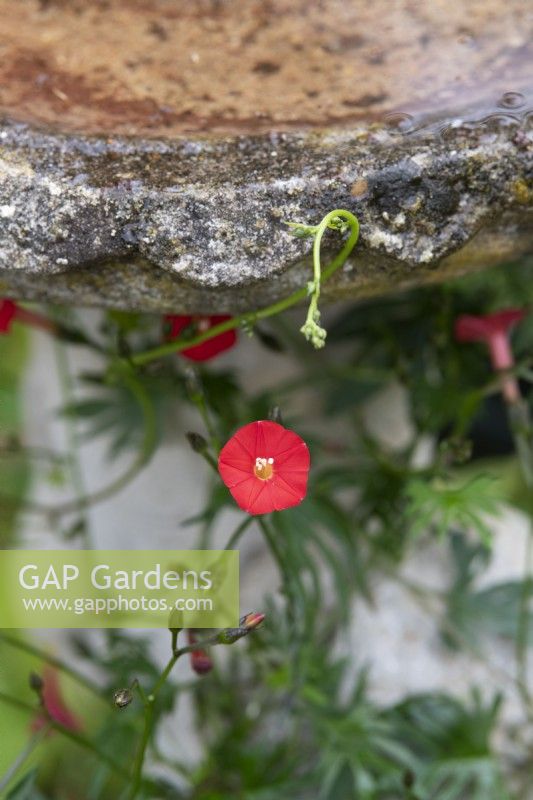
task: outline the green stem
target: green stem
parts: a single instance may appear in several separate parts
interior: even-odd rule
[[[524,576],[520,602],[515,652],[517,669],[517,684],[524,706],[529,714],[533,716],[533,701],[529,687],[528,667],[529,663],[529,650],[530,604],[533,568],[533,522],[529,520],[524,563]]]
[[[145,706],[145,712],[144,727],[135,762],[134,767],[131,789],[129,795],[130,800],[134,800],[138,795],[142,782],[142,776],[147,747],[152,733],[154,718],[154,702],[149,695],[148,702]]]
[[[32,460],[49,462],[54,465],[61,464],[66,460],[64,455],[53,451],[43,447],[27,446],[17,442],[14,442],[0,447],[0,458],[20,458],[24,457]]]
[[[306,638],[306,623],[305,619],[307,604],[306,590],[297,568],[291,571],[287,566],[287,560],[279,547],[275,534],[270,528],[269,522],[265,518],[260,516],[257,520],[280,573],[283,591],[286,601],[286,613],[288,622],[292,631],[290,648],[288,654],[288,659],[291,664],[291,672],[296,683],[303,680],[302,660],[303,656],[302,647]]]
[[[67,438],[68,452],[67,461],[74,490],[78,501],[83,498],[86,494],[79,456],[79,438],[77,428],[72,418],[68,414],[65,420]],[[61,391],[63,396],[63,403],[66,407],[71,404],[74,398],[73,384],[70,372],[66,347],[62,342],[55,340],[54,347]],[[92,545],[87,518],[83,522],[83,533],[84,545],[87,549],[91,549]]]
[[[154,699],[166,681],[178,659],[182,653],[178,650],[173,652],[173,654],[162,673],[152,690],[151,695]]]
[[[307,288],[311,293],[311,299],[306,319],[301,331],[307,339],[318,349],[324,346],[327,331],[320,327],[320,313],[318,309],[318,304],[320,296],[322,276],[320,254],[322,238],[326,230],[331,227],[340,219],[344,218],[351,226],[352,234],[357,242],[358,232],[358,224],[356,218],[348,212],[335,210],[325,216],[314,232],[313,257],[313,268],[314,278]]]
[[[50,725],[46,725],[31,738],[20,754],[6,772],[0,782],[0,794],[6,790],[21,768],[52,729]]]
[[[149,694],[145,693],[138,681],[134,682],[143,701],[145,710],[143,731],[135,760],[131,784],[131,788],[128,796],[129,800],[134,800],[139,793],[142,782],[142,777],[147,748],[152,734],[154,723],[154,712],[157,696],[160,690],[165,683],[173,668],[182,653],[179,651],[173,651],[173,654],[156,683]],[[177,638],[173,631],[173,636],[172,641],[175,642]]]
[[[258,516],[257,519],[259,526],[262,531],[273,556],[283,576],[286,578],[288,574],[283,557],[278,547],[275,536],[272,533],[266,520],[262,516]]]
[[[280,572],[283,583],[283,588],[288,604],[288,616],[296,626],[297,612],[300,605],[298,599],[300,598],[302,605],[305,604],[305,589],[299,576],[296,572],[292,574],[287,567],[285,559],[277,543],[275,534],[271,530],[267,520],[262,516],[258,516],[257,521],[264,535],[266,541]]]
[[[38,658],[46,663],[68,675],[81,686],[89,691],[101,700],[105,702],[101,692],[97,685],[80,673],[75,670],[62,660],[53,656],[36,646],[28,642],[15,637],[2,631],[0,634],[0,640],[11,646]]]
[[[209,436],[212,446],[215,451],[219,451],[221,446],[219,440],[208,410],[204,395],[202,394],[201,396],[193,401],[197,408],[203,421]]]
[[[218,474],[218,467],[217,460],[207,451],[203,451],[201,454],[202,457],[214,472]]]
[[[114,762],[112,758],[105,752],[101,750],[88,739],[76,732],[66,727],[52,719],[48,717],[48,723],[51,729],[61,734],[68,739],[94,755],[102,762],[109,766],[111,770],[125,778],[129,777],[125,770]],[[33,715],[39,714],[39,710],[27,703],[0,691],[0,701],[20,710]]]
[[[530,417],[528,403],[521,399],[519,402],[508,405],[508,415],[517,455],[524,481],[529,489],[533,489],[533,429]],[[529,511],[531,516],[533,513],[533,508],[530,507]]]
[[[207,404],[201,377],[194,368],[190,368],[186,373],[188,380],[187,379],[189,397],[191,401],[196,407],[201,417],[209,436],[212,448],[217,453],[220,449],[220,444],[217,432],[211,418]]]
[[[173,653],[162,673],[149,694],[141,693],[145,698],[144,706],[145,710],[144,728],[134,764],[130,791],[128,795],[128,800],[135,800],[139,792],[142,782],[142,776],[147,749],[153,732],[155,704],[159,693],[177,662],[184,655],[200,648],[205,648],[225,644],[231,644],[244,636],[248,635],[252,629],[244,626],[236,629],[226,629],[226,633],[230,633],[234,635],[230,641],[221,636],[221,632],[217,632],[199,642],[174,649]],[[172,643],[174,647],[177,639],[173,631]],[[141,688],[136,681],[137,688]]]
[[[287,297],[273,304],[254,312],[249,312],[236,316],[217,325],[191,339],[182,339],[178,338],[150,350],[133,355],[130,359],[130,363],[139,366],[160,358],[179,352],[202,343],[229,330],[235,329],[244,323],[251,325],[258,321],[280,313],[305,300],[308,295],[308,287],[296,291]],[[319,253],[320,241],[325,230],[333,218],[338,217],[346,220],[351,230],[349,237],[338,254],[322,273],[321,282],[328,280],[336,270],[342,267],[357,242],[359,234],[359,223],[355,216],[346,210],[335,210],[326,215],[316,230],[321,232],[317,250],[317,238],[313,248],[313,260],[315,265],[315,252]]]
[[[195,651],[200,648],[205,649],[209,647],[214,647],[223,644],[220,640],[218,632],[208,637],[199,640],[192,644],[184,646],[175,651],[175,658],[174,663],[184,655]]]
[[[239,540],[244,533],[254,520],[253,517],[250,516],[243,520],[235,530],[228,541],[224,549],[226,550],[230,550],[234,549]]]
[[[529,653],[530,603],[532,591],[533,575],[533,512],[531,496],[533,489],[533,449],[531,420],[527,403],[521,399],[519,402],[508,405],[509,420],[514,439],[516,452],[525,484],[528,489],[528,529],[524,562],[524,571],[523,586],[521,594],[517,633],[515,645],[515,652],[517,675],[517,682],[524,707],[529,715],[533,717],[533,698],[529,687],[528,672]]]
[[[190,783],[192,780],[192,770],[179,761],[171,758],[162,753],[160,749],[158,748],[157,743],[152,743],[152,751],[154,759],[159,763],[173,770]]]

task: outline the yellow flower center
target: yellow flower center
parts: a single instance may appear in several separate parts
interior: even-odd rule
[[[257,457],[255,461],[254,473],[256,477],[262,480],[268,480],[272,478],[274,471],[273,467],[274,459],[272,458]]]

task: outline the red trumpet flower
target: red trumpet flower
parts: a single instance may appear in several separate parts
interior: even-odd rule
[[[44,668],[43,679],[43,683],[41,692],[42,702],[46,713],[42,713],[34,719],[32,726],[33,731],[38,731],[47,724],[49,718],[66,728],[75,732],[81,731],[83,726],[76,716],[67,705],[63,697],[59,680],[59,673],[55,668],[48,666]]]
[[[227,315],[215,315],[202,317],[187,315],[167,315],[164,320],[168,328],[167,335],[169,339],[175,339],[187,328],[192,327],[195,335],[203,333],[207,331],[220,323],[232,318]],[[197,362],[206,361],[233,347],[238,339],[234,328],[214,336],[202,343],[182,350],[181,354],[190,359]]]
[[[16,320],[20,322],[46,331],[53,334],[56,330],[55,324],[44,316],[38,313],[23,308],[7,298],[0,301],[0,334],[6,334],[10,332],[12,323]]]
[[[512,326],[518,322],[524,317],[525,313],[522,309],[509,309],[488,315],[478,316],[463,315],[457,319],[455,327],[455,335],[457,340],[463,342],[482,341],[488,345],[492,365],[495,371],[503,371],[511,369],[514,365],[514,359],[509,339],[509,332]],[[514,377],[510,376],[504,378],[502,390],[505,398],[508,402],[514,403],[518,401],[520,394],[518,384]]]
[[[310,464],[310,456],[306,443],[295,433],[274,422],[262,420],[248,424],[238,430],[221,450],[218,465],[220,475],[236,501],[240,508],[253,515],[257,515],[285,509],[299,504],[306,496],[308,475]]]
[[[5,334],[9,333],[11,325],[17,313],[17,306],[13,301],[5,299],[0,301],[0,334]]]

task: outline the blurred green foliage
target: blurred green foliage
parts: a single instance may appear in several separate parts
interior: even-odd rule
[[[10,336],[0,335],[0,485],[2,489],[2,495],[8,495],[12,500],[7,503],[0,498],[0,546],[5,547],[13,542],[14,530],[18,509],[27,489],[29,480],[28,460],[25,451],[19,447],[22,424],[21,393],[21,384],[27,360],[27,333],[21,326],[15,326]]]
[[[314,353],[298,334],[298,322],[289,317],[262,324],[259,341],[291,366],[290,375],[265,389],[248,385],[244,368],[191,365],[174,355],[141,369],[135,374],[156,416],[159,442],[185,435],[179,409],[187,404],[198,412],[198,429],[216,459],[216,442],[225,442],[239,424],[267,417],[272,407],[280,407],[285,425],[296,428],[310,445],[313,465],[307,499],[298,507],[271,515],[256,534],[266,533],[280,572],[270,598],[257,597],[257,608],[267,612],[267,622],[250,638],[215,658],[215,670],[181,688],[173,674],[158,698],[155,714],[161,732],[150,748],[150,763],[166,770],[165,777],[145,777],[142,797],[210,800],[527,800],[527,774],[533,767],[527,736],[516,742],[512,763],[494,745],[504,695],[488,696],[475,688],[467,699],[441,692],[413,695],[387,707],[374,702],[371,665],[362,665],[356,654],[342,657],[355,608],[375,602],[375,582],[384,577],[401,582],[401,564],[414,549],[434,540],[450,566],[450,582],[435,597],[442,645],[489,659],[494,641],[516,639],[523,598],[533,590],[527,580],[479,586],[490,561],[491,522],[502,501],[514,502],[524,487],[510,479],[511,438],[484,346],[455,343],[453,325],[460,313],[484,313],[510,305],[533,305],[532,263],[526,262],[433,286],[330,310],[327,350]],[[79,376],[83,396],[63,409],[91,437],[104,436],[111,457],[141,444],[144,419],[130,384],[111,368],[117,359],[160,342],[160,321],[147,316],[110,312],[91,336],[103,353],[102,370]],[[77,634],[72,637],[78,660],[98,665],[105,697],[136,680],[152,686],[160,672],[149,640],[107,631],[98,641]],[[39,797],[68,800],[75,795],[100,800],[120,796],[106,768],[89,762],[74,775],[60,770],[25,775],[12,798]],[[123,711],[99,709],[92,731],[96,742],[127,765],[135,756],[143,709],[135,702]],[[409,439],[393,447],[367,422],[366,403],[391,386],[400,387],[410,427]],[[196,517],[181,522],[195,528],[200,546],[211,547],[215,528],[234,502],[216,475]],[[193,702],[203,755],[195,764],[184,761],[182,739],[189,734],[167,715],[185,696]],[[531,314],[512,335],[524,390],[530,398],[533,320]],[[422,597],[429,587],[406,587]]]

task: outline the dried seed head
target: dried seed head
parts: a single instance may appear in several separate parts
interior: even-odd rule
[[[125,708],[132,702],[133,698],[133,694],[131,690],[127,688],[123,688],[115,692],[113,697],[115,706],[119,708]]]

